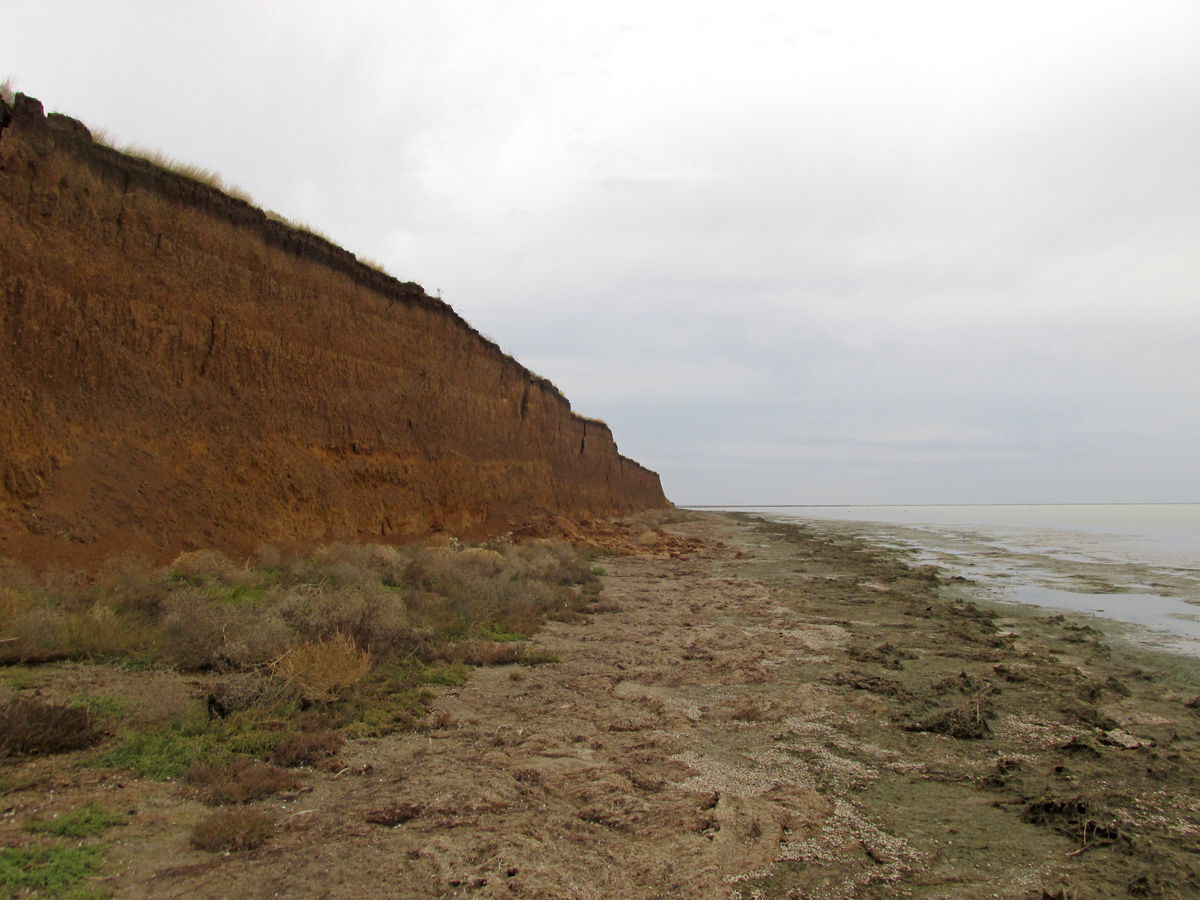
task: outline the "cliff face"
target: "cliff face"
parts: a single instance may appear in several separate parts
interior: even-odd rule
[[[358,263],[353,255],[313,235],[267,219],[261,211],[203,185],[94,143],[84,126],[19,95],[13,109],[0,106],[0,554],[40,565],[86,566],[127,550],[163,558],[188,546],[209,546],[240,554],[262,541],[397,540],[441,530],[462,534],[505,530],[535,512],[606,516],[667,505],[656,474],[619,455],[607,425],[574,415],[564,396],[481,337],[442,301]]]

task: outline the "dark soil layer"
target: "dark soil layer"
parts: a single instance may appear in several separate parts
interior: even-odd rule
[[[20,847],[49,840],[27,830],[96,802],[126,818],[95,839],[106,852],[87,884],[118,897],[239,897],[748,898],[1174,898],[1200,895],[1200,666],[1195,659],[1128,653],[1077,620],[1021,615],[1010,619],[963,599],[965,587],[836,530],[770,525],[708,513],[671,527],[682,538],[670,552],[604,558],[604,591],[587,620],[550,623],[537,640],[554,665],[477,668],[465,685],[438,689],[434,730],[349,741],[338,750],[338,766],[300,770],[304,786],[213,814],[209,775],[196,772],[191,785],[151,781],[95,767],[106,745],[47,757],[9,759],[0,770],[5,809],[0,844]],[[162,702],[175,695],[203,697],[212,685],[163,673],[55,665],[5,673],[9,693],[62,701],[73,694],[117,695],[142,678]],[[273,770],[246,768],[229,781],[242,791],[280,778]]]

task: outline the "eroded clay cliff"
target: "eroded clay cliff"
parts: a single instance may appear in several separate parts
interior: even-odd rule
[[[504,531],[534,514],[607,515],[667,505],[656,474],[619,455],[608,426],[576,415],[558,390],[508,357],[417,284],[397,282],[319,237],[268,219],[261,211],[210,187],[95,143],[83,125],[20,95],[0,111],[0,554],[37,565],[89,566],[127,550],[161,559],[185,547],[206,546],[241,553],[262,542],[403,539],[442,530],[462,534]]]

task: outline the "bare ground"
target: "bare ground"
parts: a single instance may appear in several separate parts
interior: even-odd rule
[[[756,523],[710,513],[672,527],[698,544],[682,558],[607,558],[604,598],[588,624],[550,624],[538,641],[561,662],[530,668],[487,668],[438,698],[447,728],[356,742],[343,751],[341,771],[308,773],[305,791],[256,804],[277,818],[276,836],[259,850],[217,856],[190,848],[187,830],[208,811],[174,785],[140,781],[86,767],[82,754],[9,764],[0,845],[22,842],[21,823],[97,798],[131,813],[130,824],[108,831],[108,864],[94,886],[117,897],[476,897],[495,898],[960,897],[964,898],[1181,897],[1200,895],[1200,709],[1200,675],[1191,663],[1125,655],[1088,626],[1066,618],[1004,617],[956,598],[956,586],[842,533]]]

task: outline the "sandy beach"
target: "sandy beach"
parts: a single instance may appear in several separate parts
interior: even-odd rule
[[[991,898],[1180,897],[1200,894],[1200,659],[1124,647],[1082,621],[970,602],[970,586],[860,541],[846,529],[774,524],[717,513],[680,515],[662,552],[604,557],[604,592],[587,622],[549,624],[536,639],[556,664],[478,668],[464,686],[439,689],[439,730],[356,741],[345,748],[339,771],[307,773],[305,790],[261,802],[279,821],[275,838],[257,851],[216,856],[189,848],[185,834],[204,809],[173,786],[75,767],[61,757],[7,764],[7,784],[41,784],[5,792],[0,844],[18,836],[21,823],[96,796],[131,809],[132,820],[115,834],[99,889],[118,897],[848,898],[853,897]],[[38,678],[82,678],[44,666]]]

